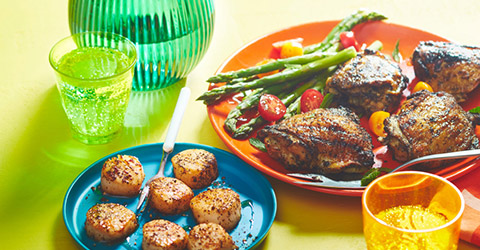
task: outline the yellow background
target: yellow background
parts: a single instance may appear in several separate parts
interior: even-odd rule
[[[66,229],[62,216],[62,202],[67,189],[76,176],[89,165],[105,155],[130,146],[163,141],[168,123],[179,89],[185,85],[192,89],[192,95],[177,141],[205,144],[226,149],[210,125],[204,105],[193,100],[208,88],[204,80],[213,74],[222,62],[243,45],[258,37],[289,26],[316,21],[341,19],[355,10],[364,7],[380,11],[389,17],[388,21],[428,31],[460,43],[480,46],[480,0],[426,0],[406,1],[345,0],[333,1],[311,0],[215,0],[216,14],[215,31],[210,48],[201,62],[187,79],[163,91],[133,94],[127,115],[126,128],[120,138],[106,145],[88,146],[72,140],[54,82],[54,76],[48,62],[48,52],[55,42],[69,35],[68,22],[68,1],[54,0],[43,1],[29,0],[3,1],[0,7],[0,105],[1,109],[0,128],[0,249],[74,249],[78,248]],[[278,201],[278,210],[275,222],[260,249],[366,249],[363,236],[360,198],[334,196],[305,190],[268,178],[274,187]],[[460,242],[459,249],[479,249],[467,243]]]

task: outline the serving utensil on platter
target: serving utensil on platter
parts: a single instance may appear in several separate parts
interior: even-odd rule
[[[149,191],[149,184],[155,179],[160,177],[164,177],[164,170],[169,154],[173,151],[175,142],[178,132],[188,101],[191,92],[188,87],[183,87],[180,92],[170,123],[163,146],[162,159],[157,174],[152,177],[146,182],[144,187],[142,191],[136,208],[138,212],[148,195]]]
[[[335,180],[319,174],[290,173],[286,173],[289,176],[295,177],[303,179],[312,180],[310,181],[295,181],[292,183],[298,184],[317,187],[339,189],[363,189],[367,186],[362,186],[360,180]],[[403,170],[411,166],[421,163],[439,160],[443,160],[458,159],[469,157],[476,156],[480,156],[480,149],[476,149],[472,150],[468,150],[437,154],[429,155],[417,158],[407,162],[391,170],[389,173],[397,172],[398,171]],[[480,157],[478,157],[474,160],[480,159]]]

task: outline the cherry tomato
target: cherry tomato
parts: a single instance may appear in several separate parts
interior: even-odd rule
[[[279,59],[280,57],[281,47],[272,47],[271,52],[270,50],[269,58],[274,59]]]
[[[428,84],[422,81],[419,81],[415,86],[413,90],[412,89],[412,93],[414,93],[424,89],[429,91],[432,92],[433,92],[433,91],[432,87]]]
[[[281,58],[282,50],[283,46],[287,43],[291,43],[293,44],[289,45],[290,48],[285,49],[284,54],[284,56],[287,56],[289,52],[286,51],[291,49],[294,50],[294,53],[299,53],[299,49],[294,47],[296,47],[300,46],[302,55],[303,53],[303,48],[302,44],[303,40],[302,38],[295,38],[297,39],[292,39],[283,41],[279,41],[272,44],[272,49],[268,58],[277,59]]]
[[[268,121],[275,121],[281,118],[285,115],[286,111],[286,107],[283,103],[277,96],[269,94],[263,94],[260,99],[259,101],[258,108],[259,113],[261,117]]]
[[[375,135],[384,137],[387,136],[387,135],[384,130],[384,120],[391,115],[390,114],[390,113],[383,111],[376,111],[370,116],[369,121],[369,126],[371,130]]]
[[[257,76],[260,78],[270,75],[275,74],[279,72],[279,70],[274,70],[274,71],[263,73],[258,74]],[[257,63],[256,66],[264,65],[265,64],[275,61],[275,59],[269,58],[267,59],[265,59]]]
[[[475,133],[478,138],[480,138],[480,125],[476,125],[475,129]]]
[[[306,112],[319,108],[324,98],[322,94],[318,91],[314,89],[307,89],[302,95],[300,101],[301,112]]]
[[[358,52],[360,49],[360,47],[356,39],[355,38],[354,33],[351,31],[344,31],[346,32],[341,32],[339,36],[340,40],[341,43],[344,48],[347,48],[353,46]]]

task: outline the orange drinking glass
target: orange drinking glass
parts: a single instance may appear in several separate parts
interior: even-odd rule
[[[427,250],[456,249],[459,239],[461,219],[463,214],[465,205],[463,197],[458,189],[452,183],[441,177],[429,173],[414,171],[404,171],[385,175],[375,180],[367,186],[362,197],[363,226],[367,249],[406,249],[410,250],[421,249]]]

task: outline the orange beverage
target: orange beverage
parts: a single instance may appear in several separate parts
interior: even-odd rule
[[[406,171],[386,175],[372,182],[366,189],[362,198],[364,233],[368,249],[426,249],[436,249],[456,249],[459,237],[461,219],[464,209],[464,201],[460,192],[454,185],[443,178],[428,173],[412,171]]]

